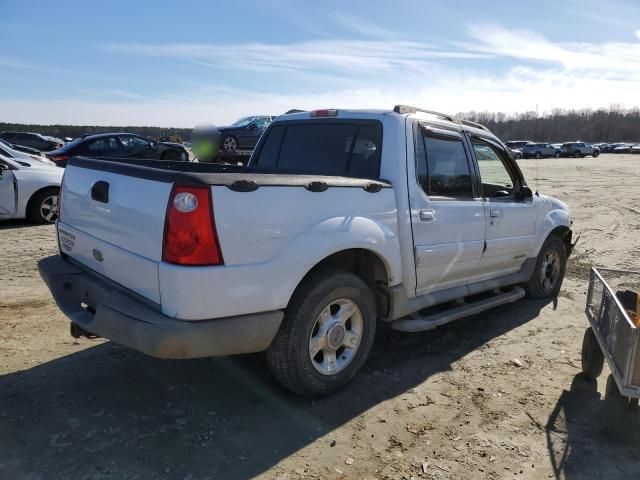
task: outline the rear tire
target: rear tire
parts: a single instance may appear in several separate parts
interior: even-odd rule
[[[582,363],[582,372],[588,377],[595,380],[602,372],[604,364],[604,357],[592,328],[590,326],[585,332],[583,339],[581,359]]]
[[[558,236],[551,234],[545,241],[540,250],[533,273],[529,281],[525,287],[526,294],[528,298],[555,298],[560,290],[564,276],[566,267],[566,252],[564,243]]]
[[[304,281],[295,292],[286,310],[282,325],[267,352],[267,359],[272,374],[286,388],[305,397],[315,397],[331,394],[351,381],[365,363],[373,345],[376,326],[376,305],[372,292],[363,280],[349,272],[333,269],[328,269],[317,272]]]
[[[53,224],[58,217],[57,212],[59,197],[59,188],[46,188],[36,193],[29,201],[27,216],[33,222],[39,224]]]
[[[574,157],[577,158],[581,158],[581,155],[579,151],[575,151],[577,152],[574,152]]]
[[[542,158],[542,156],[540,152],[536,152],[535,157],[537,159],[538,159]]]
[[[555,152],[554,155],[555,158],[559,158],[561,156],[560,152]]]

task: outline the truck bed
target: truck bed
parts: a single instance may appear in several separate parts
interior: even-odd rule
[[[333,253],[352,248],[364,248],[379,253],[382,258],[393,259],[392,265],[400,265],[396,207],[393,186],[387,181],[344,177],[288,173],[269,173],[252,168],[221,165],[158,161],[108,161],[77,157],[69,161],[65,174],[58,231],[61,251],[90,269],[157,304],[165,315],[183,320],[200,320],[246,314],[284,308],[297,284],[314,265]],[[163,240],[166,214],[173,185],[204,186],[211,188],[214,218],[224,264],[213,266],[187,266],[163,262]],[[92,191],[97,183],[108,184],[108,201],[95,201]]]

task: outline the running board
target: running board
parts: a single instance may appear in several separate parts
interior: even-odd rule
[[[391,323],[391,327],[395,330],[405,332],[417,332],[430,330],[455,320],[482,312],[489,309],[508,303],[514,302],[524,297],[525,293],[523,288],[515,286],[508,291],[485,299],[480,300],[442,312],[422,317],[416,316],[410,316],[395,321]]]

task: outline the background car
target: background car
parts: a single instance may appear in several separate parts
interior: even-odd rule
[[[524,158],[543,158],[554,157],[558,158],[560,155],[560,151],[548,143],[529,143],[520,148],[520,149]]]
[[[221,154],[232,154],[239,150],[253,150],[262,134],[268,125],[273,121],[274,116],[261,115],[259,116],[251,116],[242,118],[229,126],[217,127],[220,134],[221,150]]]
[[[57,212],[60,186],[64,171],[59,168],[40,162],[30,164],[21,160],[19,161],[0,155],[0,219],[28,218],[35,223],[53,223],[57,218]]]
[[[630,147],[630,153],[636,154],[640,154],[640,144],[637,144]]]
[[[126,133],[110,133],[104,134],[85,136],[68,143],[61,148],[47,153],[48,158],[63,168],[70,157],[82,155],[97,158],[121,158],[144,159],[155,159],[175,161],[188,161],[189,157],[188,152],[181,144],[166,142],[158,142],[138,135]]]
[[[39,151],[46,152],[60,148],[65,143],[51,137],[47,137],[36,133],[4,131],[0,133],[0,138],[12,144],[33,148]]]
[[[513,158],[517,160],[523,158],[522,150],[514,149],[507,147],[509,152]]]
[[[583,157],[590,155],[595,158],[600,154],[600,150],[596,148],[589,144],[582,142],[569,142],[563,144],[561,148],[561,156],[566,157],[574,157],[578,158]]]
[[[617,153],[615,154],[624,153],[630,153],[631,148],[632,144],[620,143],[611,150],[612,153]]]
[[[56,165],[48,159],[44,157],[32,153],[28,153],[14,149],[10,144],[8,144],[2,140],[0,140],[0,155],[4,155],[6,157],[11,159],[25,161],[30,162],[39,162],[53,166]]]
[[[523,146],[533,142],[529,140],[525,141],[509,141],[505,142],[505,145],[511,149],[520,150]]]

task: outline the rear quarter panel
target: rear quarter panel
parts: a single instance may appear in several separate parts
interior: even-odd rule
[[[183,319],[197,319],[223,317],[285,308],[293,292],[304,276],[319,262],[334,253],[353,248],[367,249],[378,255],[384,261],[392,285],[400,282],[402,277],[394,189],[386,188],[376,193],[369,193],[358,187],[333,187],[323,192],[311,192],[301,187],[262,187],[252,192],[235,192],[224,186],[215,186],[213,190],[214,214],[225,266],[186,268],[162,263],[159,270],[162,305],[165,314]]]

